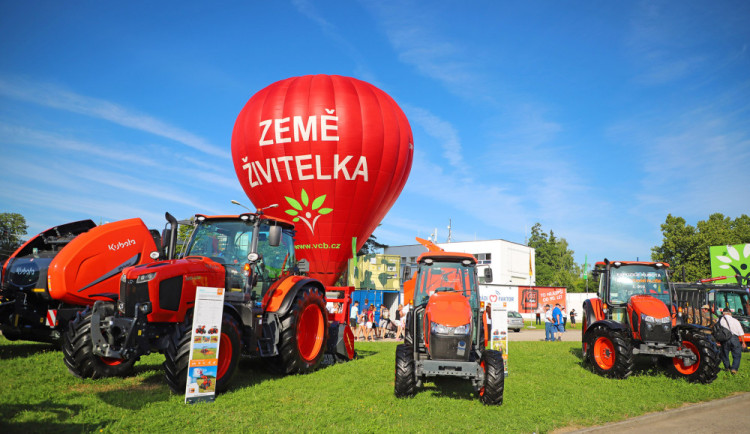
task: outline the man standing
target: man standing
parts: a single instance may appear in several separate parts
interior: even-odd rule
[[[544,312],[542,306],[539,306],[536,311],[535,314],[535,325],[541,325],[541,314]]]
[[[744,333],[740,322],[732,317],[732,312],[727,306],[723,311],[723,315],[719,322],[721,326],[729,330],[732,334],[730,340],[722,344],[721,356],[725,369],[729,369],[732,374],[737,374],[741,359],[742,351],[746,346],[744,339]],[[730,368],[729,357],[730,351],[732,356],[732,362]]]
[[[356,301],[355,301],[350,310],[350,317],[349,319],[350,323],[350,327],[355,333],[357,330],[357,318],[359,314],[358,302]]]
[[[552,312],[553,324],[553,329],[554,331],[553,336],[553,340],[561,341],[561,338],[563,330],[563,326],[562,321],[563,321],[562,314],[559,303],[558,302]]]
[[[544,306],[545,316],[545,341],[554,341],[554,337],[553,332],[554,323],[551,310],[549,304]]]

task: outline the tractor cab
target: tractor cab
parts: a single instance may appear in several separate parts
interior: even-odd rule
[[[666,342],[670,340],[671,330],[677,318],[667,272],[669,265],[664,263],[618,261],[612,262],[606,261],[596,263],[595,272],[601,273],[599,294],[601,300],[605,302],[604,316],[619,323],[630,324],[637,338]]]
[[[253,299],[260,299],[283,272],[290,271],[295,263],[293,233],[293,226],[277,220],[268,220],[254,214],[244,214],[240,216],[230,216],[208,217],[201,215],[196,216],[195,222],[196,226],[188,242],[184,258],[203,257],[222,265],[225,269],[225,287],[228,292],[240,292],[245,290],[248,280]]]

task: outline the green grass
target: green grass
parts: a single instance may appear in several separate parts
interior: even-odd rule
[[[711,400],[750,390],[750,361],[745,360],[737,377],[722,371],[712,385],[698,385],[671,379],[645,365],[631,378],[619,381],[602,378],[581,366],[579,345],[574,343],[512,342],[510,350],[510,375],[506,380],[505,403],[498,407],[485,407],[476,399],[467,383],[454,380],[439,388],[428,382],[414,399],[396,399],[393,395],[393,384],[395,343],[356,343],[360,358],[352,362],[334,365],[305,376],[278,377],[268,374],[257,361],[242,361],[230,391],[217,397],[213,404],[185,405],[182,396],[171,394],[163,380],[161,370],[162,356],[157,354],[142,358],[133,377],[122,379],[80,380],[69,374],[63,364],[61,353],[48,345],[24,342],[14,343],[0,338],[0,432],[111,432],[292,431],[435,431],[462,432],[471,430],[488,431],[543,432],[568,426],[591,426],[679,406],[684,403]]]

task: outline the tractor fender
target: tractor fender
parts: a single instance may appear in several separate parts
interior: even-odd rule
[[[630,331],[627,325],[613,320],[607,319],[596,321],[588,325],[587,329],[584,333],[584,341],[595,330],[600,328],[604,328],[612,330],[630,332]]]
[[[314,287],[325,297],[325,289],[322,283],[316,279],[304,276],[289,276],[276,282],[267,292],[264,313],[274,313],[280,316],[285,315],[291,308],[294,300],[298,292],[304,287],[310,285]]]

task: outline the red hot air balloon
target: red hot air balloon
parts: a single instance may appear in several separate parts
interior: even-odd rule
[[[353,78],[331,75],[310,75],[285,79],[272,84],[253,95],[238,115],[232,137],[232,157],[239,180],[248,197],[258,209],[278,203],[278,208],[268,209],[267,215],[294,220],[297,231],[297,256],[310,262],[311,275],[330,287],[335,283],[352,254],[352,239],[356,238],[356,248],[360,249],[396,200],[403,188],[410,172],[413,154],[413,140],[410,125],[402,110],[389,95],[368,83]]]

